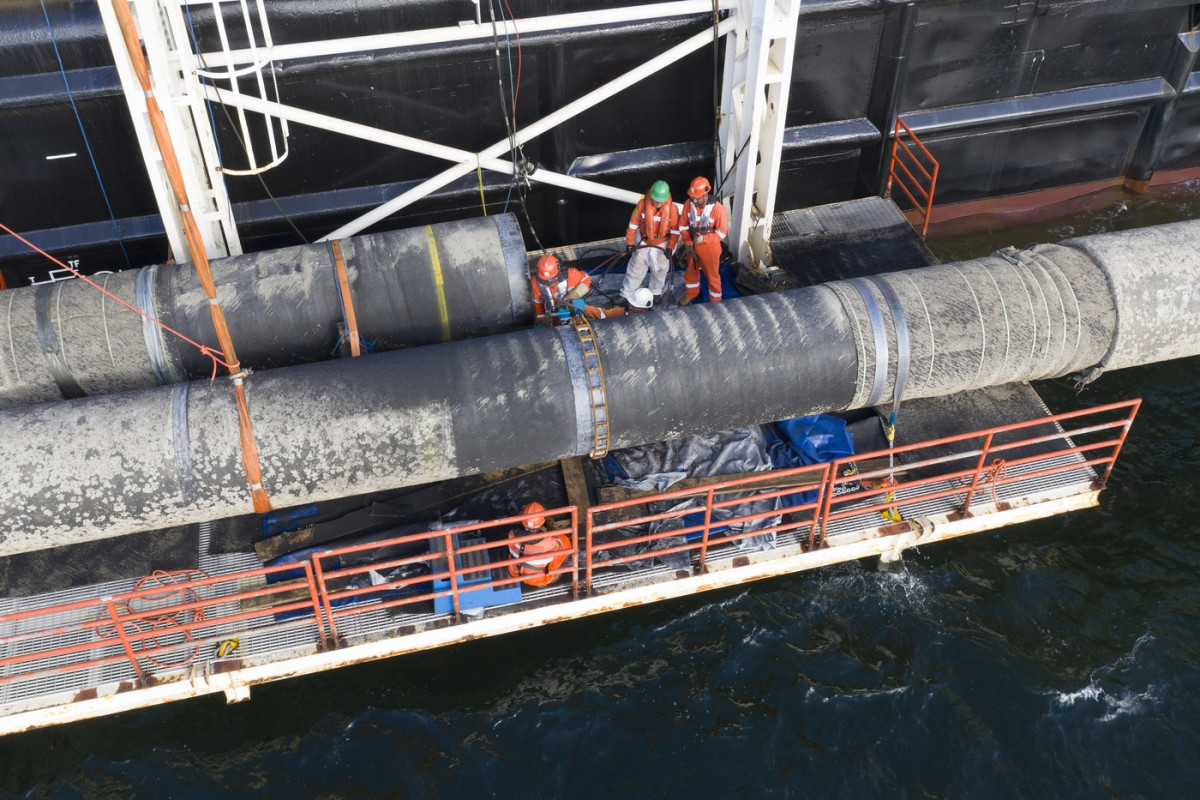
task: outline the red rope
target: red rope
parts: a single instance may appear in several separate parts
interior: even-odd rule
[[[156,584],[165,590],[120,603],[118,608],[126,614],[144,614],[140,619],[125,621],[115,620],[112,626],[101,626],[96,629],[97,637],[107,639],[117,635],[116,625],[130,626],[139,646],[135,651],[142,658],[154,665],[163,668],[181,667],[191,663],[199,653],[199,646],[189,630],[177,630],[183,625],[205,621],[204,608],[171,610],[172,606],[199,602],[201,598],[196,590],[185,586],[196,572],[202,579],[210,576],[202,570],[193,569],[173,572],[158,570],[134,583],[134,591],[138,592]],[[177,661],[160,661],[148,653],[183,646],[190,642],[194,644],[190,652]],[[182,638],[174,645],[160,643],[159,637],[173,632]],[[159,607],[166,613],[156,616],[145,615],[155,609],[154,604],[165,601],[170,604]],[[149,604],[149,608],[139,611],[132,606],[134,599]]]
[[[204,355],[213,360],[213,370],[212,379],[215,379],[218,364],[232,370],[230,365],[217,355],[218,351],[197,342],[164,324],[109,291],[31,242],[0,222],[0,228],[57,265],[139,315],[182,340],[194,346]]]

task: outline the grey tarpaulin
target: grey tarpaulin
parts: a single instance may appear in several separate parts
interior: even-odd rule
[[[761,427],[754,426],[709,434],[693,436],[615,451],[609,455],[629,476],[613,479],[616,485],[644,491],[665,491],[681,479],[766,471],[773,469]],[[713,509],[711,520],[715,522],[780,508],[781,499],[773,498],[765,500],[752,500],[733,506]],[[598,560],[683,545],[686,540],[682,535],[601,552]],[[648,514],[658,514],[702,505],[705,497],[701,496],[649,504]],[[775,542],[774,532],[761,535],[739,536],[737,543],[740,548],[758,550],[773,549]],[[769,517],[745,523],[739,523],[720,535],[738,535],[778,524],[780,517]],[[691,525],[681,515],[648,524],[648,532],[658,534]],[[686,552],[657,557],[672,569],[689,569],[689,557]],[[607,537],[611,541],[645,534],[631,529],[619,529]],[[755,491],[720,496],[722,500],[753,497]]]

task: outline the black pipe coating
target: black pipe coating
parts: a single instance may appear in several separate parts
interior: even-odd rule
[[[533,316],[523,238],[512,214],[348,238],[339,243],[360,336],[379,351],[504,332],[530,324]],[[0,407],[108,393],[211,376],[214,363],[197,349],[158,328],[81,281],[72,280],[4,292],[0,300],[0,332],[6,346],[0,350]],[[326,359],[338,352],[338,324],[345,320],[332,245],[321,243],[213,260],[211,269],[240,362],[252,369],[266,369]],[[158,265],[93,278],[109,291],[192,340],[216,348],[217,343],[207,298],[191,265]]]

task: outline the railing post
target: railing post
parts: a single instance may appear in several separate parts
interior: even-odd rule
[[[571,533],[570,537],[572,570],[571,574],[572,584],[572,595],[576,600],[579,596],[579,558],[578,535],[579,525],[578,508],[572,505],[571,512]]]
[[[311,561],[302,562],[305,574],[305,580],[309,589],[313,612],[319,639],[324,642],[330,641],[332,637],[327,637],[322,605],[314,573],[315,569],[314,565],[315,557]]]
[[[594,536],[593,532],[594,518],[594,514],[593,510],[589,508],[586,513],[585,532],[585,592],[590,598],[592,590]]]
[[[884,193],[884,198],[890,198],[895,172],[894,173],[897,156],[897,147],[899,142],[900,128],[900,120],[898,116],[894,125],[893,140],[888,167],[888,177]]]
[[[710,533],[712,505],[714,496],[714,491],[711,486],[706,492],[705,515],[698,566],[699,573],[703,575],[706,571],[706,556]]]
[[[988,456],[992,442],[994,433],[989,431],[985,438],[975,470],[972,476],[972,480],[963,505],[959,512],[965,517],[969,512],[970,506],[972,502],[974,493],[977,489],[981,473]]]
[[[313,554],[312,560],[316,583],[317,587],[329,626],[329,636],[325,643],[331,647],[336,646],[338,636],[331,601],[329,597],[328,590],[320,560],[321,554]]]
[[[1098,480],[1098,489],[1104,489],[1110,476],[1136,414],[1140,407],[1141,400],[1139,398],[1130,408],[1128,412],[1119,437],[1112,454],[1103,474]]]
[[[812,512],[812,517],[806,550],[812,552],[818,531],[823,519],[823,510],[827,494],[832,494],[832,477],[838,474],[836,466],[839,462],[826,462],[823,466],[822,475],[819,487],[817,500]]]
[[[924,216],[925,216],[921,235],[923,240],[926,236],[931,217],[933,200],[939,171],[939,163],[934,161],[929,193]]]
[[[455,537],[449,533],[444,533],[444,542],[447,559],[447,566],[449,573],[453,612],[456,623],[460,616],[460,609],[457,579],[457,573],[456,554],[453,541]]]
[[[819,508],[820,523],[818,536],[815,544],[815,550],[825,546],[826,531],[829,520],[836,481],[840,474],[840,468],[846,461],[841,460],[832,462],[830,472],[827,477],[827,490],[822,504]],[[810,541],[810,550],[814,549]]]
[[[144,679],[144,674],[129,640],[124,631],[113,601],[111,597],[105,598],[108,610],[112,619],[115,631],[124,648],[127,656],[137,675],[139,680]]]

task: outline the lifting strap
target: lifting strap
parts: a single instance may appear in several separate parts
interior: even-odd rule
[[[329,240],[328,245],[340,290],[341,305],[345,324],[347,338],[350,344],[352,357],[358,357],[361,353],[355,312],[350,291],[346,269],[339,240]]]

